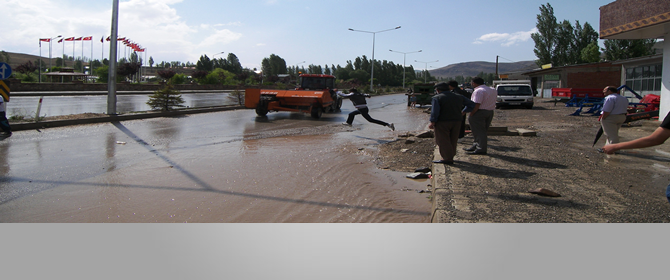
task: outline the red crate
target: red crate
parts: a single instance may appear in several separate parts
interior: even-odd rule
[[[602,89],[575,88],[552,88],[552,97],[559,98],[574,98],[572,97],[583,98],[587,96],[591,98],[604,98],[605,96]]]

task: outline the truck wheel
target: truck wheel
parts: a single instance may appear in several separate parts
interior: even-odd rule
[[[342,98],[337,98],[334,103],[333,106],[333,111],[335,112],[339,112],[341,111],[342,103]]]
[[[257,115],[263,117],[267,115],[268,111],[268,105],[267,101],[263,100],[261,100],[258,104],[255,111],[256,111]]]
[[[323,112],[322,108],[317,106],[313,106],[311,110],[311,114],[312,118],[318,119],[321,118]]]

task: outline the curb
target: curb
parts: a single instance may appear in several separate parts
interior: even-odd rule
[[[215,107],[196,109],[184,109],[173,111],[163,112],[145,113],[121,115],[111,115],[107,117],[87,118],[68,120],[50,121],[31,123],[16,123],[10,124],[12,131],[16,131],[47,128],[68,126],[77,125],[99,123],[114,122],[130,120],[177,116],[183,115],[214,112],[242,109],[246,107],[240,106],[221,106],[219,107]]]

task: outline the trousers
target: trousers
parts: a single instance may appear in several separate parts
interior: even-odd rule
[[[461,126],[461,121],[439,121],[434,124],[435,138],[436,143],[439,148],[439,153],[443,160],[449,161],[453,161],[455,154],[456,156],[457,148],[458,138]]]
[[[369,109],[367,108],[358,108],[358,109],[350,113],[349,114],[347,121],[348,124],[352,124],[355,116],[360,114],[361,115],[368,121],[372,123],[378,124],[384,126],[388,126],[389,124],[385,122],[378,120],[372,118],[369,114]]]
[[[626,119],[626,114],[621,114],[619,115],[610,115],[606,118],[601,121],[601,125],[604,133],[607,137],[607,144],[619,143],[620,141],[618,134],[620,128]]]
[[[480,150],[487,153],[487,142],[488,130],[493,120],[494,110],[479,110],[469,116],[469,122],[472,134],[474,138],[474,142],[473,144],[477,146],[477,150]]]

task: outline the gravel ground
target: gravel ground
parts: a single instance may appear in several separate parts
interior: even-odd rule
[[[438,190],[439,195],[434,196],[434,222],[584,222],[588,223],[599,222],[627,223],[632,222],[670,222],[670,205],[665,196],[665,189],[670,179],[670,145],[625,151],[615,155],[607,155],[595,151],[605,143],[604,135],[592,148],[595,135],[599,127],[597,116],[586,114],[570,116],[577,109],[554,103],[547,99],[538,99],[533,110],[511,108],[495,110],[493,127],[507,127],[510,131],[522,128],[537,131],[537,137],[507,136],[489,136],[489,154],[485,156],[473,156],[465,154],[460,148],[469,146],[472,142],[471,135],[466,136],[460,145],[455,166],[433,167],[433,172],[445,181],[436,181],[434,188]],[[406,143],[405,136],[396,141],[381,145],[376,158],[379,167],[400,171],[412,172],[417,168],[429,166],[434,156],[435,146],[433,139],[422,139],[410,144]],[[660,123],[654,120],[643,120],[621,128],[620,137],[625,141],[648,135],[656,129]],[[549,190],[562,195],[558,197],[539,196],[528,192],[539,188]]]

